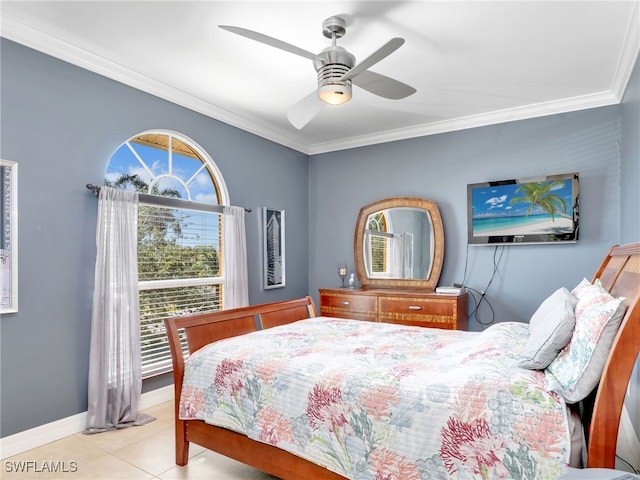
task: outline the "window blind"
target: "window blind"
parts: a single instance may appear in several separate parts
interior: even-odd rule
[[[222,291],[223,285],[221,257],[222,240],[222,214],[141,204],[139,208],[138,225],[138,262],[142,371],[143,378],[167,372],[172,369],[170,351],[163,323],[165,318],[219,310],[222,306]],[[183,339],[183,352],[187,353],[186,340]]]
[[[371,262],[372,274],[386,273],[387,269],[387,253],[389,249],[388,243],[389,239],[387,235],[381,232],[371,232],[370,235]]]

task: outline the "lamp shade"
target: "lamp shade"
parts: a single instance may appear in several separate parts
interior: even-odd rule
[[[339,105],[345,103],[351,99],[352,93],[351,85],[347,84],[329,84],[323,85],[318,88],[318,97],[324,102],[330,105]]]

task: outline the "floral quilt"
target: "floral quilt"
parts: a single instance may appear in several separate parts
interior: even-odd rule
[[[253,439],[279,447],[353,480],[502,479],[556,479],[569,460],[570,438],[566,407],[559,395],[547,391],[544,372],[517,368],[518,354],[528,335],[528,325],[513,322],[497,324],[481,332],[452,331],[324,317],[318,317],[215,342],[194,353],[187,361],[179,415],[181,419],[197,419],[243,433]]]

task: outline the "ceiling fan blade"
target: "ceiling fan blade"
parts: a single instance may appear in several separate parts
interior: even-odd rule
[[[254,31],[239,27],[223,25],[219,25],[219,28],[248,38],[268,45],[303,57],[312,60],[316,57],[316,55],[308,51],[285,42],[263,34]]]
[[[415,93],[416,89],[404,83],[386,76],[368,70],[362,72],[355,78],[352,81],[355,85],[376,95],[393,100],[397,100],[405,98]]]
[[[347,80],[352,79],[385,58],[396,50],[406,42],[403,38],[396,37],[391,39],[385,44],[362,61],[349,70],[346,74],[344,74],[340,80]]]
[[[315,90],[300,100],[290,108],[287,114],[287,118],[294,127],[301,130],[312,118],[320,112],[325,104],[317,97],[317,92]]]

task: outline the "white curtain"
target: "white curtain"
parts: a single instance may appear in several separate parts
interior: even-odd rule
[[[141,390],[141,369],[137,253],[137,235],[138,193],[114,188],[102,187],[100,191],[96,237],[97,249],[91,330],[89,369],[87,433],[93,433],[147,423],[152,417],[138,413]]]
[[[248,305],[249,301],[248,296],[248,275],[246,242],[245,223],[244,217],[245,213],[244,208],[233,206],[224,206],[223,211],[224,220],[223,259],[225,267],[225,286],[223,292],[223,304],[225,309],[240,307]]]

